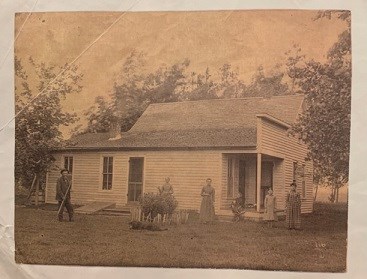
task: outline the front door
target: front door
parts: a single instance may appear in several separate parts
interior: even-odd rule
[[[142,194],[143,186],[143,174],[144,162],[144,158],[140,157],[131,157],[129,161],[129,171],[128,192],[128,202],[136,202]]]

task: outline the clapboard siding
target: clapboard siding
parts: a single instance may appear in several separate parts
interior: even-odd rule
[[[219,210],[219,205],[221,182],[221,152],[215,151],[152,151],[148,152],[133,151],[129,152],[76,152],[66,155],[74,157],[72,197],[73,202],[77,204],[84,204],[94,201],[101,201],[114,202],[118,205],[123,205],[127,203],[129,157],[144,157],[144,181],[143,189],[144,193],[151,192],[157,193],[157,187],[162,185],[166,176],[170,177],[174,190],[175,196],[179,203],[179,207],[185,209],[193,209],[197,210],[200,208],[201,198],[200,194],[201,188],[205,185],[205,181],[208,177],[212,178],[212,183],[216,190],[217,195],[216,200],[216,209]],[[111,190],[102,190],[102,182],[101,178],[102,170],[102,156],[111,156],[114,158],[113,171],[113,181]],[[57,179],[59,176],[59,170],[53,170],[48,173],[46,192],[46,202],[51,203],[55,202],[55,187]],[[64,154],[55,154],[55,164],[62,168]]]
[[[220,203],[219,201],[220,197],[221,165],[220,163],[221,153],[214,151],[161,151],[159,152],[151,152],[146,154],[144,188],[144,192],[157,192],[157,187],[163,185],[165,177],[170,177],[174,190],[174,194],[179,203],[179,207],[185,209],[192,209],[199,210],[201,201],[201,190],[209,176],[212,180],[212,185],[216,191],[216,210],[219,210]]]
[[[245,202],[248,204],[255,204],[256,202],[256,157],[252,158],[250,158],[246,159],[245,181]]]
[[[277,207],[278,209],[282,209],[284,208],[285,200],[285,191],[284,184],[285,186],[284,179],[284,160],[276,159],[274,159],[273,178],[273,188],[274,196],[276,197]]]
[[[126,203],[126,196],[122,196],[121,194],[124,190],[124,181],[127,177],[124,171],[120,167],[123,161],[123,156],[119,153],[93,152],[75,152],[71,154],[69,152],[67,156],[73,156],[73,167],[72,188],[71,193],[73,202],[76,204],[85,204],[92,201],[103,201],[114,202],[117,204],[122,204]],[[112,186],[112,190],[102,190],[102,162],[103,156],[114,157],[113,171]],[[47,193],[46,202],[50,203],[54,202],[56,181],[59,176],[59,170],[55,170],[48,173]],[[62,168],[65,154],[57,154],[53,156],[56,158],[55,164],[61,168]]]
[[[281,155],[284,159],[284,161],[280,167],[282,168],[281,172],[284,172],[284,192],[281,197],[278,198],[279,206],[284,209],[285,205],[285,199],[286,195],[289,190],[289,186],[293,179],[293,163],[297,162],[299,166],[305,165],[305,172],[306,194],[302,201],[302,212],[305,213],[312,212],[313,208],[313,178],[312,180],[313,167],[311,162],[305,160],[307,153],[307,146],[294,137],[287,134],[287,129],[277,124],[263,118],[258,122],[261,135],[259,147],[259,152],[264,154],[275,155],[273,154]],[[297,191],[302,192],[302,177],[298,176],[296,177],[298,188],[297,186]],[[282,179],[279,176],[279,183],[282,183]]]

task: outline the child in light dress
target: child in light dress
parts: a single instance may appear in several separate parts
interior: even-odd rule
[[[273,194],[273,193],[272,189],[269,189],[267,195],[266,195],[264,204],[265,208],[264,220],[267,221],[269,227],[272,227],[274,221],[277,221],[276,208],[276,198]]]

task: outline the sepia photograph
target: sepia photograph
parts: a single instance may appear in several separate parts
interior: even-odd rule
[[[198,268],[343,273],[347,271],[347,244],[352,72],[351,12],[347,10],[269,10],[77,12],[19,12],[14,15],[16,40],[14,46],[15,142],[14,177],[15,189],[15,263],[22,264],[133,267]]]

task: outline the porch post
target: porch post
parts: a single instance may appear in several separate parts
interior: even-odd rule
[[[256,181],[257,191],[257,196],[256,194],[257,199],[256,203],[257,205],[256,209],[259,213],[260,209],[261,201],[261,171],[262,173],[261,167],[262,155],[261,153],[257,153],[257,177]]]

